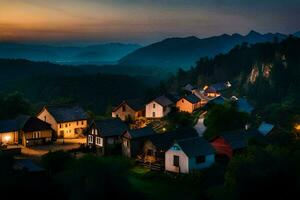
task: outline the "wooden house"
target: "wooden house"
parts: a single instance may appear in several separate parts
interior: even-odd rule
[[[181,98],[176,102],[176,107],[180,110],[178,111],[185,112],[192,113],[192,112],[201,107],[201,99],[196,96],[197,95],[191,94],[186,96],[185,96]]]
[[[150,137],[146,140],[143,146],[143,149],[142,154],[138,155],[139,159],[147,163],[157,163],[164,166],[165,162],[165,152],[173,145],[174,141],[183,139],[190,138],[198,137],[198,134],[195,129],[191,128],[186,128],[178,130],[161,134],[157,134]]]
[[[20,136],[22,140],[21,142],[23,146],[30,146],[51,143],[53,138],[53,129],[51,128],[51,124],[48,123],[43,121],[36,117],[26,116],[20,116],[16,119],[20,127]]]
[[[164,95],[153,100],[147,104],[146,105],[146,118],[152,118],[152,119],[165,117],[171,110],[171,105],[172,107],[173,103],[169,98]]]
[[[115,118],[120,118],[122,121],[133,120],[133,121],[141,117],[144,117],[145,115],[145,105],[142,100],[136,99],[134,100],[128,100],[124,101],[113,109],[112,113],[112,117]]]
[[[176,141],[166,152],[165,155],[165,170],[170,172],[181,173],[189,173],[195,170],[199,170],[210,167],[215,161],[215,152],[213,147],[209,143],[209,142],[202,138],[198,137],[194,138],[190,138]]]
[[[124,123],[119,119],[108,119],[104,120],[101,120],[92,122],[87,132],[87,145],[91,148],[95,148],[98,153],[103,154],[107,154],[111,153],[110,149],[114,148],[121,144],[121,136],[127,132],[128,128],[126,124]]]
[[[80,107],[78,106],[46,106],[38,113],[37,117],[42,120],[50,124],[51,124],[52,129],[56,132],[56,137],[61,138],[75,138],[82,137],[83,132],[88,126],[87,118],[88,119],[86,112]]]
[[[7,145],[18,144],[19,138],[19,127],[16,121],[17,120],[0,120],[0,144],[5,145]]]
[[[149,127],[146,127],[144,128],[132,130],[125,132],[122,136],[122,154],[127,157],[131,158],[135,158],[138,155],[142,153],[143,145],[145,141],[146,140],[150,137],[156,134],[157,134],[153,129]]]

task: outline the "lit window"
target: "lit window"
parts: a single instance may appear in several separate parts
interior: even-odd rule
[[[96,144],[97,146],[101,146],[102,148],[103,145],[103,141],[101,137],[96,137]]]
[[[95,135],[98,135],[98,131],[99,130],[95,129]]]
[[[93,143],[93,136],[91,135],[88,136],[88,141],[89,143]]]

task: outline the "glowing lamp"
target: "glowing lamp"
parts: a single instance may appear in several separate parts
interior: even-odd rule
[[[8,136],[4,136],[4,140],[5,142],[9,142],[11,140],[11,136],[7,135]]]
[[[296,124],[295,129],[298,131],[300,131],[300,124]]]

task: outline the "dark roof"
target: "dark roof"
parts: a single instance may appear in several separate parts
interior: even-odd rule
[[[206,89],[205,88],[205,92],[208,93],[216,93],[217,91],[214,87],[210,86]]]
[[[226,142],[228,142],[233,150],[237,149],[241,149],[247,147],[247,138],[246,131],[242,130],[238,130],[240,131],[225,132],[221,134],[221,137],[225,139]]]
[[[168,98],[164,95],[163,95],[159,97],[158,97],[152,101],[158,102],[157,103],[164,107],[168,106],[174,103]]]
[[[159,134],[151,136],[149,139],[152,143],[154,145],[159,149],[165,151],[169,149],[173,144],[176,140],[182,140],[182,139],[198,137],[198,135],[195,129],[191,128],[183,128],[185,129],[175,130],[177,131],[168,132],[163,134]]]
[[[58,123],[68,122],[73,121],[83,120],[87,120],[87,115],[83,109],[81,107],[77,106],[46,106],[46,108],[55,119]]]
[[[153,129],[149,127],[146,127],[144,128],[132,130],[129,131],[129,133],[131,137],[131,139],[142,138],[148,137],[153,135],[157,134]]]
[[[202,138],[198,137],[194,138],[190,138],[182,140],[177,141],[177,143],[184,152],[188,157],[194,157],[202,155],[207,155],[214,154],[214,149],[209,142]]]
[[[137,111],[145,109],[145,102],[143,100],[139,99],[130,99],[132,100],[127,100],[125,101],[129,106],[130,107],[134,110]]]
[[[120,136],[125,132],[129,129],[128,128],[126,124],[124,123],[119,119],[108,119],[104,120],[101,120],[93,122],[95,123],[97,128],[102,136],[105,137]]]
[[[51,129],[51,124],[48,123],[41,120],[36,117],[29,117],[24,124],[23,123],[22,130],[25,132],[40,131],[47,130],[51,130],[52,128]]]
[[[238,110],[241,112],[251,113],[254,109],[252,105],[244,98],[239,98],[237,101]]]
[[[16,120],[0,120],[0,133],[11,132],[18,131],[19,129],[19,128],[18,124]]]
[[[184,97],[182,97],[191,103],[194,104],[199,102],[200,100],[196,95],[192,94],[189,95]]]
[[[260,133],[261,134],[265,136],[267,135],[273,130],[274,126],[273,124],[265,123],[267,122],[262,122],[258,128],[258,130]]]

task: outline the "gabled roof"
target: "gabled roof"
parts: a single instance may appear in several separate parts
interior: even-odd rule
[[[18,131],[19,129],[18,122],[17,124],[16,120],[0,120],[0,133],[13,132]]]
[[[109,119],[96,121],[94,122],[96,126],[99,131],[99,132],[103,137],[107,137],[120,136],[125,132],[129,129],[128,128],[126,124],[121,121],[122,120],[115,118],[117,119]]]
[[[273,130],[274,126],[273,124],[265,123],[267,122],[262,122],[260,126],[258,128],[259,133],[265,136],[267,135]]]
[[[64,105],[62,106],[45,106],[45,110],[46,108],[50,114],[55,118],[56,122],[61,123],[75,121],[83,120],[87,120],[88,117],[84,110],[81,107],[77,106]]]
[[[221,91],[226,89],[227,88],[226,83],[220,82],[222,83],[216,83],[211,85],[210,87],[214,88],[216,92],[217,91]]]
[[[200,100],[196,95],[192,94],[190,94],[190,95],[182,97],[183,98],[193,104],[195,104],[199,102]]]
[[[243,130],[239,130],[237,131],[225,132],[220,135],[221,137],[225,139],[226,142],[228,142],[233,150],[237,149],[241,149],[247,147],[247,136],[245,131]]]
[[[174,103],[168,98],[164,95],[163,95],[159,97],[158,97],[155,99],[153,101],[159,104],[164,107],[169,106]]]
[[[202,138],[198,137],[194,138],[190,138],[182,140],[180,140],[176,142],[188,157],[195,157],[203,155],[210,155],[215,153],[214,149],[209,142]]]
[[[217,91],[214,87],[210,86],[206,89],[205,88],[205,93],[217,93]]]
[[[113,109],[113,111],[115,111],[119,109],[122,105],[126,104],[135,111],[139,111],[145,109],[145,102],[143,100],[139,99],[131,99],[129,100],[125,100],[120,104]]]
[[[144,138],[155,135],[156,134],[157,134],[153,129],[149,127],[146,127],[144,128],[132,130],[129,131],[129,136],[130,134],[131,139]]]
[[[28,118],[24,124],[23,123],[22,130],[25,132],[40,131],[47,130],[51,130],[52,128],[51,129],[51,124],[48,123],[43,121],[36,117],[31,117],[29,118]]]
[[[229,102],[227,99],[222,96],[219,96],[209,101],[210,104],[222,105],[226,103],[227,102]]]
[[[194,89],[196,88],[192,85],[190,84],[188,84],[184,86],[183,89],[187,91],[191,91],[190,92]]]
[[[183,129],[182,129],[174,131],[161,134],[157,134],[150,137],[149,139],[156,148],[161,150],[164,151],[168,150],[173,144],[176,140],[182,140],[182,139],[198,137],[198,134],[195,129],[191,128],[185,128]]]

